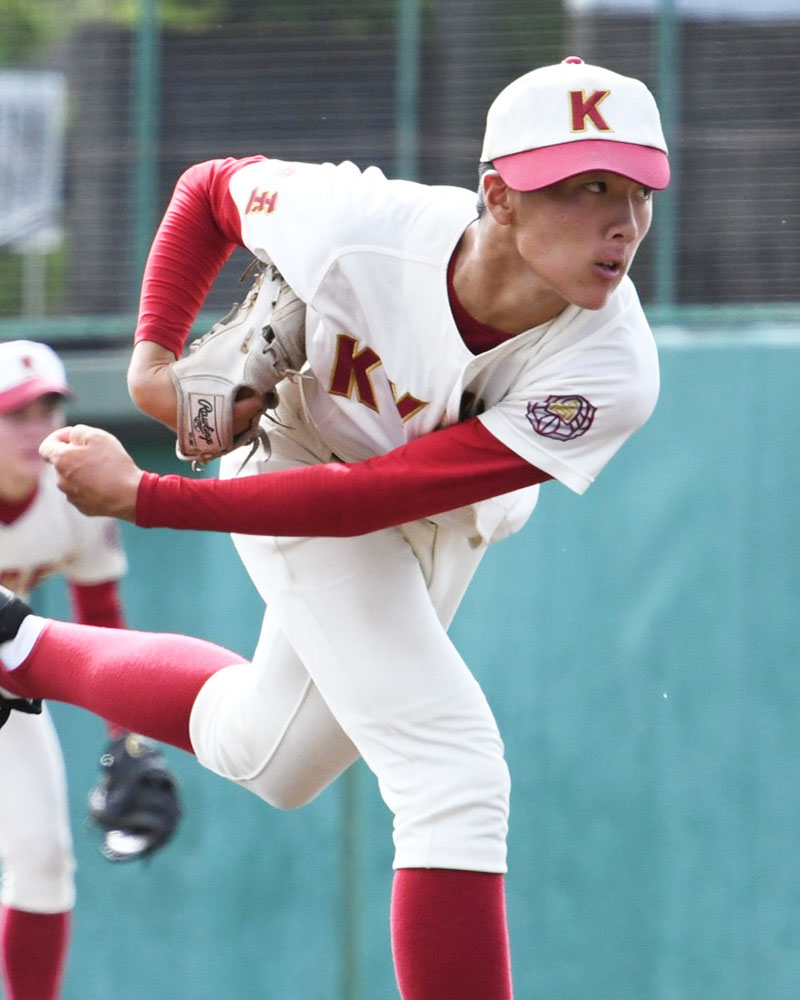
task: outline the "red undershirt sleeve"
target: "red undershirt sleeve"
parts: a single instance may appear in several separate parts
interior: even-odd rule
[[[76,623],[112,628],[124,628],[125,624],[117,581],[112,580],[94,584],[84,584],[71,581],[69,587],[73,616]]]
[[[353,536],[428,517],[551,479],[500,442],[475,418],[428,435],[379,456],[351,464],[327,463],[230,480],[198,480],[145,473],[138,488],[135,523],[143,527],[163,527],[265,535],[311,537]]]
[[[217,275],[236,247],[242,245],[239,215],[229,191],[230,176],[245,165],[265,159],[259,155],[242,159],[216,159],[193,165],[181,175],[157,231],[146,262],[141,291],[135,342],[146,340],[155,341],[180,357],[192,326]]]

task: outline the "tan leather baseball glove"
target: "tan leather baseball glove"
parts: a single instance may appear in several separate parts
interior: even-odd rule
[[[178,398],[176,451],[179,458],[200,465],[258,439],[260,414],[255,416],[246,431],[233,435],[233,405],[239,393],[249,389],[265,396],[264,412],[277,406],[277,385],[285,377],[299,372],[306,360],[305,339],[305,304],[298,298],[273,265],[255,261],[242,278],[255,270],[255,278],[248,294],[241,304],[235,303],[231,311],[206,334],[189,344],[189,353],[169,367]]]

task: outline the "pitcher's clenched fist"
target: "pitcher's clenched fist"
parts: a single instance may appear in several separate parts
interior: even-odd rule
[[[134,520],[137,491],[143,472],[136,465],[117,438],[105,431],[94,427],[80,424],[62,428],[49,435],[40,445],[40,455],[56,469],[58,486],[74,506],[86,515],[107,515],[130,521]]]

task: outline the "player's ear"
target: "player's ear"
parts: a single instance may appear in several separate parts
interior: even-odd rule
[[[483,174],[481,180],[484,205],[495,221],[502,225],[508,225],[512,221],[511,190],[496,171],[490,170]]]

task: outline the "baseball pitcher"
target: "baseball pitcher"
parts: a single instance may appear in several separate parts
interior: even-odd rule
[[[659,383],[655,343],[628,272],[652,219],[653,191],[669,184],[669,163],[656,104],[644,84],[574,57],[519,77],[498,95],[488,113],[475,192],[388,179],[375,167],[290,162],[260,155],[207,161],[184,172],[156,235],[145,275],[129,383],[134,400],[150,415],[176,429],[180,454],[202,463],[223,452],[220,479],[159,476],[138,469],[115,438],[83,425],[53,434],[42,447],[67,495],[83,512],[128,518],[143,527],[229,531],[267,607],[252,662],[197,639],[129,633],[112,647],[97,631],[36,618],[10,593],[0,617],[0,685],[18,698],[63,698],[194,752],[203,764],[282,809],[303,806],[361,756],[374,773],[394,820],[393,957],[403,1000],[510,1000],[512,991],[504,896],[510,781],[498,727],[486,698],[446,630],[488,545],[519,530],[534,509],[541,484],[553,479],[580,495],[654,409]],[[260,275],[243,313],[238,307],[196,349],[184,352],[188,329],[223,262],[236,245],[251,251]],[[125,665],[146,653],[158,666],[127,683]]]

